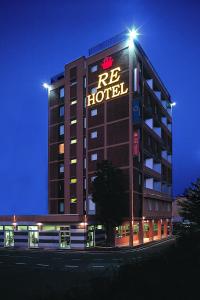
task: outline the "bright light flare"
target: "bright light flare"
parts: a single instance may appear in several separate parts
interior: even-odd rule
[[[130,48],[133,48],[134,44],[134,42],[140,34],[139,35],[138,29],[132,28],[134,29],[129,30],[131,29],[128,29],[128,43]]]
[[[170,106],[171,108],[176,106],[176,102],[172,102],[171,104],[170,102]]]
[[[49,90],[50,89],[50,85],[47,83],[43,83],[42,85],[45,89]]]

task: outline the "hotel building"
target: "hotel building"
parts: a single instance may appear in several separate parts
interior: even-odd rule
[[[167,90],[138,42],[128,40],[126,33],[122,33],[90,49],[87,57],[83,56],[65,65],[64,72],[52,78],[48,91],[48,105],[49,109],[48,132],[48,216],[0,216],[0,246],[20,246],[83,249],[87,247],[102,246],[105,240],[105,233],[102,225],[95,216],[96,209],[92,199],[92,182],[95,178],[97,163],[103,160],[111,161],[113,165],[121,169],[126,179],[126,186],[129,197],[129,203],[124,221],[115,231],[115,246],[132,246],[166,237],[171,234],[172,173],[172,132],[171,99]]]

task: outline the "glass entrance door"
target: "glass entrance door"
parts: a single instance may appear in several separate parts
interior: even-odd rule
[[[91,226],[88,226],[87,231],[87,242],[86,246],[89,247],[94,247],[95,245],[95,228],[92,224]]]
[[[5,247],[14,247],[14,231],[12,230],[6,230],[5,232],[5,236],[4,243]]]
[[[60,248],[67,249],[71,248],[70,247],[70,232],[71,231],[67,230],[62,231],[64,230],[60,231]]]
[[[31,248],[35,248],[39,247],[39,232],[37,231],[29,231],[29,247]]]

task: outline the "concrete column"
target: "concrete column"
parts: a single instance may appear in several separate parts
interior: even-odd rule
[[[149,241],[153,241],[153,221],[151,220],[150,219],[148,223],[149,227]]]
[[[159,220],[157,221],[158,227],[158,239],[161,239],[162,238],[161,231],[161,223],[162,225],[161,220]]]
[[[167,220],[165,220],[163,221],[164,227],[164,237],[167,237],[167,227],[168,223]]]
[[[144,231],[143,224],[143,220],[140,220],[139,223],[139,230],[138,234],[139,244],[143,244],[143,229]]]

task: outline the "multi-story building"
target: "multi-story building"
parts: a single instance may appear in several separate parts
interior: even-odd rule
[[[48,201],[49,216],[37,216],[33,219],[25,217],[20,217],[13,223],[23,222],[30,226],[25,220],[32,220],[39,237],[43,236],[50,225],[48,235],[51,236],[51,225],[57,241],[54,246],[77,248],[94,246],[102,243],[104,239],[104,231],[95,216],[95,206],[92,201],[91,188],[95,175],[97,163],[103,160],[109,160],[117,167],[122,169],[126,180],[129,197],[129,204],[123,224],[116,228],[116,234],[115,241],[116,245],[133,245],[162,238],[170,234],[171,226],[172,176],[172,130],[171,99],[169,94],[138,42],[128,41],[127,36],[123,33],[89,50],[89,56],[80,58],[65,65],[64,72],[52,78],[48,91],[49,103],[49,117],[48,126],[49,130],[48,145],[49,154],[48,165]],[[64,239],[65,244],[61,245]]]

